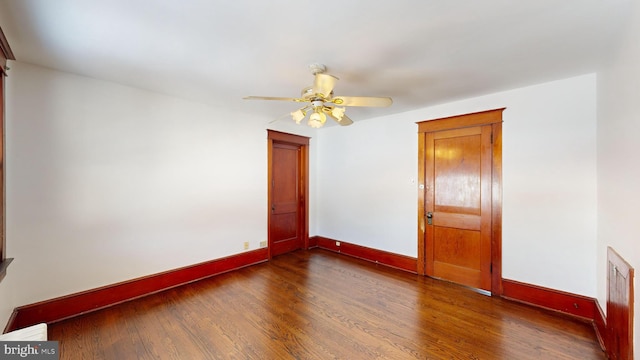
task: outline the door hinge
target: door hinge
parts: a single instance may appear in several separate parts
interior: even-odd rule
[[[490,267],[490,273],[492,273],[493,265],[491,262]]]
[[[493,133],[491,133],[490,138],[490,143],[493,144]]]

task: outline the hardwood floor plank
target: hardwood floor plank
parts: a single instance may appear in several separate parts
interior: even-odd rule
[[[61,359],[419,359],[604,359],[591,325],[550,312],[502,299],[485,296],[465,287],[388,268],[319,249],[277,256],[269,262],[245,268],[64,321],[49,326],[49,339],[60,341]]]

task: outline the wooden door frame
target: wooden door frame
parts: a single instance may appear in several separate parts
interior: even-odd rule
[[[298,185],[300,190],[299,199],[301,203],[299,203],[298,232],[302,236],[303,244],[303,249],[309,249],[309,223],[308,219],[309,197],[309,162],[308,158],[310,138],[302,136],[271,130],[267,130],[268,136],[268,180],[267,184],[268,192],[268,202],[267,206],[268,220],[267,228],[268,244],[268,259],[272,258],[271,250],[272,246],[271,231],[271,215],[272,193],[273,149],[274,143],[280,143],[299,146],[300,150],[298,154],[298,163],[300,164],[298,177],[300,181]]]
[[[0,196],[1,194],[0,204],[0,282],[4,279],[8,265],[14,259],[6,257],[6,198],[5,194],[6,190],[6,168],[5,164],[6,160],[5,150],[6,146],[5,116],[5,105],[4,103],[6,90],[5,85],[5,78],[9,69],[7,66],[7,60],[16,60],[8,41],[0,27]]]
[[[425,204],[426,198],[424,189],[425,185],[426,141],[427,133],[448,130],[487,125],[492,125],[492,138],[491,191],[492,195],[491,202],[492,213],[491,218],[492,227],[491,234],[491,295],[502,295],[502,289],[502,121],[502,113],[506,108],[497,109],[418,122],[418,182],[419,186],[418,197],[418,247],[417,272],[421,275],[426,275],[425,222],[426,224]]]

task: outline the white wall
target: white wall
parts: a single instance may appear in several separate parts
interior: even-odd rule
[[[640,199],[640,104],[638,96],[640,92],[640,43],[637,38],[640,33],[640,4],[633,1],[633,9],[629,14],[629,21],[617,50],[612,53],[612,60],[598,76],[598,233],[597,262],[598,300],[606,312],[607,247],[611,246],[634,267],[636,272],[635,285],[634,347],[637,355],[640,344],[640,296],[638,296],[638,272],[640,268],[640,220],[638,219]]]
[[[267,134],[265,128],[269,118],[260,119],[133,88],[50,70],[22,63],[13,63],[7,82],[6,130],[7,208],[7,255],[16,258],[0,286],[0,323],[5,323],[13,309],[18,306],[242,252],[246,240],[254,250],[267,238]],[[296,131],[284,125],[275,124],[283,130]],[[299,127],[308,136],[314,134],[306,128]]]
[[[596,218],[596,76],[591,74],[582,76],[426,108],[420,110],[358,122],[347,128],[328,128],[320,131],[317,150],[318,196],[318,233],[324,236],[405,255],[417,256],[417,185],[410,180],[417,178],[417,121],[504,107],[503,135],[503,276],[510,279],[589,296],[595,296]]]
[[[0,287],[0,321],[6,321],[13,307],[241,252],[243,241],[249,241],[253,250],[266,236],[266,132],[263,125],[269,118],[260,119],[145,91],[14,62],[7,84],[7,215],[8,255],[16,258]],[[595,109],[596,77],[592,74],[412,111],[407,113],[361,121],[349,127],[329,127],[316,132],[282,123],[271,128],[311,136],[311,235],[320,235],[416,257],[417,178],[417,121],[505,106],[503,163],[504,173],[503,276],[511,279],[595,297],[596,228]]]

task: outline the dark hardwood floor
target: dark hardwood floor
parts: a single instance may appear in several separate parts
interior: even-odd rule
[[[279,256],[270,262],[246,268],[51,325],[48,339],[60,341],[61,359],[579,359],[605,359],[591,325],[549,312],[498,298],[485,296],[464,287],[387,268],[318,249]]]

